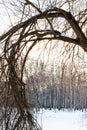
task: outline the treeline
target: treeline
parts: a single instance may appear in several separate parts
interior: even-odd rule
[[[26,85],[25,86],[25,90],[23,90],[25,94],[24,94],[27,99],[27,101],[29,105],[30,106],[38,108],[52,108],[65,109],[63,108],[70,109],[82,109],[82,110],[87,108],[87,72],[85,68],[81,66],[75,66],[71,65],[67,66],[63,64],[62,66],[58,66],[57,64],[51,64],[47,65],[41,62],[37,62],[35,60],[33,64],[32,62],[28,64],[31,66],[27,66],[25,72],[25,78],[24,80]],[[14,98],[12,94],[11,88],[8,83],[4,82],[1,82],[0,85],[0,106],[5,105],[8,103],[9,104],[7,105],[14,106]]]
[[[37,64],[39,63],[37,63],[31,66],[30,67],[30,73],[27,77],[26,86],[26,97],[28,101],[33,107],[46,108],[56,108],[61,109],[65,108],[76,109],[82,109],[82,110],[87,108],[87,75],[86,70],[84,67],[78,66],[77,68],[72,65],[70,66],[61,65],[63,66],[61,67],[57,65],[47,65],[49,66],[44,65],[44,63]]]

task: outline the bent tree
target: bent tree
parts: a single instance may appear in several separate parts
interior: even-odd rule
[[[1,35],[0,36],[1,55],[0,56],[0,77],[2,89],[0,98],[2,99],[0,102],[1,115],[1,119],[0,121],[2,129],[9,130],[15,130],[20,129],[29,130],[38,130],[41,128],[33,117],[30,104],[27,102],[26,93],[25,91],[26,85],[24,82],[24,76],[25,78],[24,71],[26,66],[25,66],[30,52],[36,45],[40,44],[44,44],[45,41],[53,41],[54,44],[56,39],[56,41],[63,41],[65,45],[66,43],[74,45],[71,47],[80,46],[86,53],[87,51],[87,37],[86,33],[87,29],[87,8],[85,7],[81,10],[75,12],[77,13],[73,13],[74,8],[76,8],[81,1],[74,1],[68,2],[70,1],[66,0],[63,3],[57,0],[54,2],[48,1],[49,5],[47,6],[45,5],[46,1],[42,1],[42,2],[38,0],[36,3],[32,1],[27,0],[23,1],[23,0],[16,3],[18,1],[13,1],[7,4],[7,7],[5,3],[6,2],[2,2],[5,6],[5,8],[12,10],[12,8],[10,8],[10,3],[14,10],[15,7],[19,13],[20,20]],[[41,6],[43,3],[45,6],[42,9]],[[59,43],[61,47],[61,42],[59,42]],[[21,10],[20,8],[21,5]]]

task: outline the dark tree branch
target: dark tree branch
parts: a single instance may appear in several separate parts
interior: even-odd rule
[[[62,17],[66,19],[71,26],[72,30],[73,29],[77,36],[79,43],[78,45],[82,47],[86,52],[87,50],[87,39],[81,29],[78,24],[74,18],[71,14],[70,12],[67,12],[61,9],[55,8],[54,9],[50,9],[46,11],[42,12],[40,13],[42,14],[37,14],[39,15],[34,16],[31,18],[17,25],[16,25],[13,27],[7,32],[1,36],[0,37],[0,41],[6,38],[8,35],[13,34],[21,28],[25,28],[23,27],[28,26],[32,23],[36,23],[34,22],[37,21],[39,19],[45,19],[49,18]],[[52,30],[53,32],[53,28],[52,26]],[[66,37],[66,40],[68,43],[67,39]],[[63,37],[62,41],[64,39]],[[75,43],[73,40],[72,43],[74,42]],[[55,35],[55,32],[54,33]]]

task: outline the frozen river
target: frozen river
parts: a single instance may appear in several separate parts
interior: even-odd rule
[[[41,110],[39,114],[38,120],[43,129],[41,130],[87,130],[87,117],[86,119],[87,115],[87,112],[83,111],[85,112],[79,111],[70,111],[66,110],[62,111],[61,109],[61,111],[55,110]]]

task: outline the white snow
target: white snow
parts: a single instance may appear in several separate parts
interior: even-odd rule
[[[61,110],[60,111],[56,110],[41,110],[38,115],[38,121],[41,126],[42,126],[42,130],[87,130],[87,121],[86,117],[87,119],[86,115],[87,116],[86,112],[78,111],[73,111],[63,110],[65,111]]]

